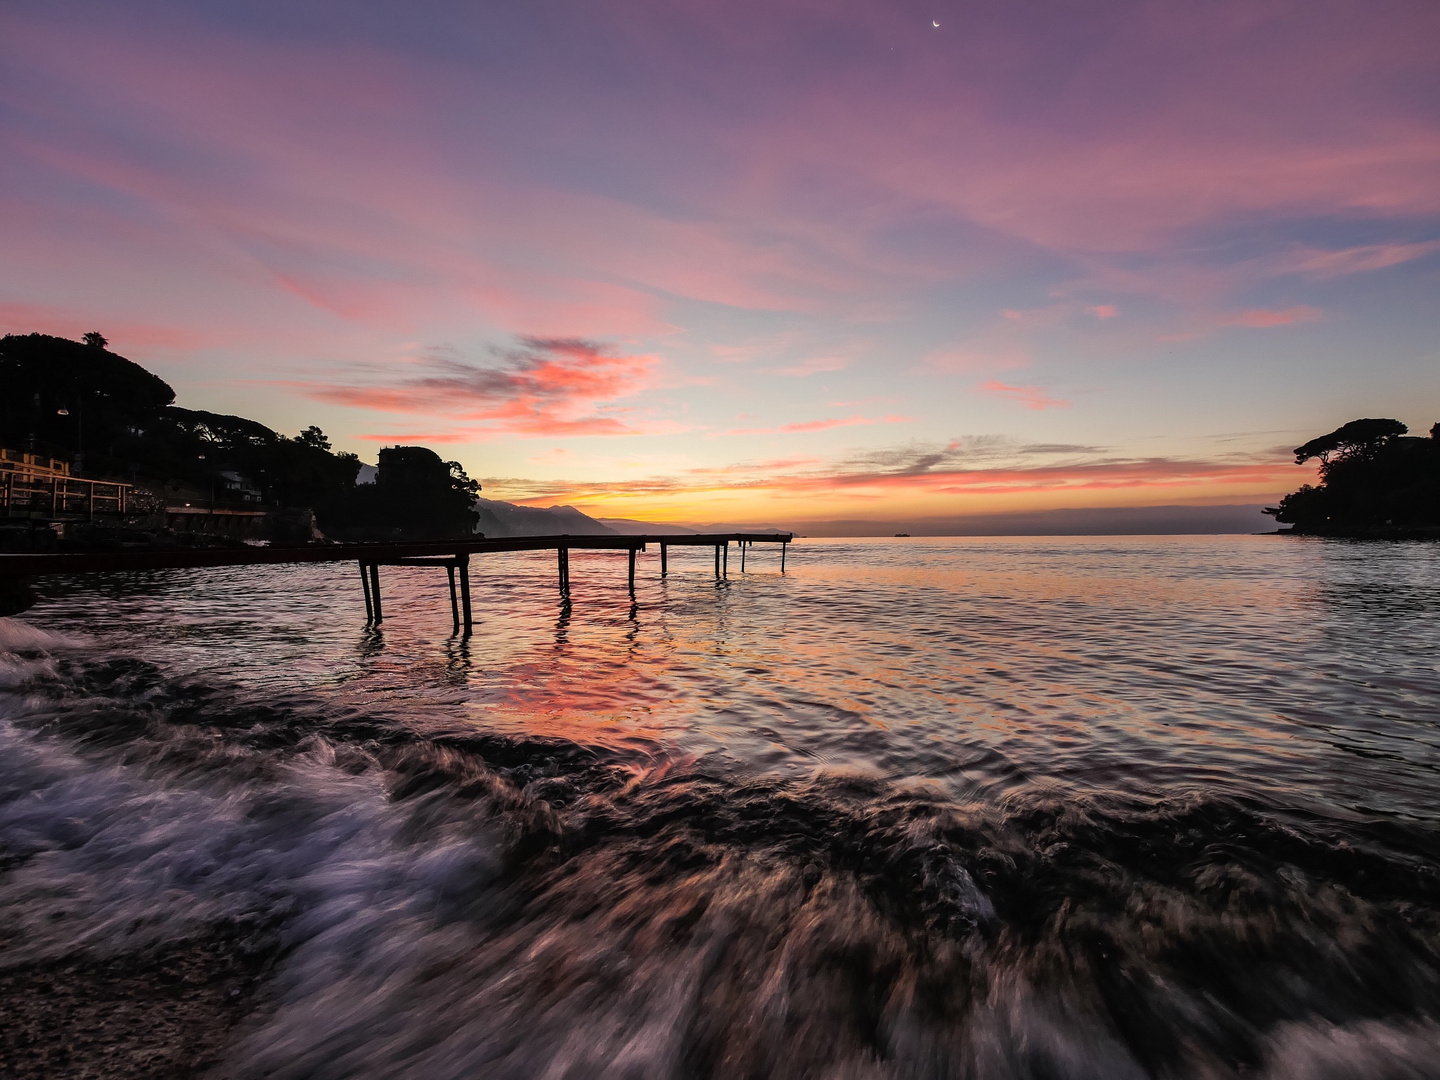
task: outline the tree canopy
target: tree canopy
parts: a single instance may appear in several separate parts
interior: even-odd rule
[[[1324,467],[1329,464],[1332,455],[1343,459],[1372,458],[1394,439],[1406,435],[1408,426],[1398,420],[1366,418],[1349,422],[1336,430],[1305,443],[1294,451],[1296,465],[1318,457]]]
[[[0,337],[0,445],[67,457],[83,447],[87,456],[116,470],[116,453],[175,399],[173,388],[141,366],[106,350],[103,344],[87,344],[38,333]]]
[[[1340,535],[1364,535],[1440,528],[1440,422],[1430,429],[1430,438],[1407,437],[1408,426],[1395,419],[1368,418],[1352,421],[1295,449],[1296,464],[1319,459],[1319,485],[1307,484],[1283,498],[1278,506],[1265,509],[1279,522],[1292,525],[1295,532]]]
[[[381,449],[377,484],[357,486],[358,456],[333,452],[331,440],[313,424],[291,439],[249,418],[175,406],[173,388],[143,367],[108,350],[104,335],[91,331],[81,342],[41,334],[7,335],[0,342],[0,445],[73,460],[83,448],[86,474],[164,486],[177,484],[220,500],[245,496],[271,507],[312,508],[324,529],[346,531],[352,536],[456,537],[472,534],[478,518],[473,505],[480,488],[459,465],[422,446]]]
[[[395,535],[440,539],[472,535],[480,517],[473,506],[481,488],[456,461],[444,461],[432,449],[415,446],[397,446],[379,450],[376,484],[356,486],[346,498],[322,512],[322,525],[350,532],[360,530],[373,535],[377,529]]]

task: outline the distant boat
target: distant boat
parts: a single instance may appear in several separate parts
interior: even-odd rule
[[[894,534],[895,537],[908,537],[911,535],[908,533],[902,532]]]

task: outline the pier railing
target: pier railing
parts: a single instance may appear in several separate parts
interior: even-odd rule
[[[77,517],[92,519],[98,513],[122,515],[126,513],[130,485],[121,482],[85,479],[51,472],[37,472],[0,467],[0,512],[6,517],[39,515],[50,519]]]

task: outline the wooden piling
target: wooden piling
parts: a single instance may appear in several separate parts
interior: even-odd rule
[[[716,581],[720,579],[720,546],[717,542],[714,549],[715,568],[714,569]]]
[[[739,541],[740,555],[741,560],[740,569],[743,575],[745,571],[746,550],[747,544],[745,540]]]
[[[668,545],[662,541],[660,544],[661,566],[661,574],[662,578],[666,576],[668,571],[667,561]]]
[[[560,593],[568,595],[570,586],[569,575],[569,549],[565,547],[557,548],[557,568]]]
[[[727,540],[722,546],[722,577],[728,579],[728,553],[729,543]]]
[[[628,590],[633,597],[635,590],[635,574],[637,551],[634,547],[628,550]]]
[[[788,544],[782,541],[781,546],[782,555],[781,566],[782,575],[785,571],[785,560]]]
[[[366,624],[370,625],[374,620],[370,586],[367,568],[365,561],[359,561],[359,567],[366,611]]]
[[[472,616],[471,593],[468,567],[469,559],[468,553],[459,553],[456,559],[460,582],[461,604],[463,619],[463,629],[467,635],[471,632],[473,623]]]
[[[378,626],[382,622],[383,617],[379,582],[378,563],[372,561],[369,565],[370,581],[373,604],[373,623]]]
[[[456,586],[456,569],[459,564],[458,555],[455,563],[446,566],[454,631],[458,632],[461,625]]]

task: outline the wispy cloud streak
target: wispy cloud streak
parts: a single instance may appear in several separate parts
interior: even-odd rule
[[[517,478],[489,478],[486,487],[521,501],[565,501],[585,503],[652,499],[678,495],[737,493],[794,498],[834,495],[859,499],[907,496],[1042,496],[1072,493],[1097,497],[1099,503],[1120,493],[1151,490],[1171,496],[1221,487],[1274,491],[1294,483],[1298,471],[1286,456],[1240,454],[1212,459],[1175,457],[1125,457],[1106,453],[1104,448],[1063,444],[1017,444],[995,436],[956,440],[944,446],[908,446],[870,452],[836,462],[739,462],[721,467],[697,467],[678,473],[617,482],[529,481]]]
[[[1071,402],[1052,397],[1048,392],[1037,386],[1011,386],[992,379],[984,382],[980,385],[980,390],[989,395],[1001,397],[1014,401],[1031,410],[1041,410],[1068,407]]]
[[[314,399],[385,413],[442,416],[464,425],[469,438],[499,432],[538,436],[628,435],[646,430],[646,422],[635,419],[635,408],[619,404],[649,386],[658,362],[655,357],[611,352],[600,344],[584,340],[530,338],[511,349],[498,351],[489,364],[470,363],[440,352],[418,358],[399,379],[386,372],[361,383],[291,383]],[[453,433],[430,433],[429,440],[453,437]]]

